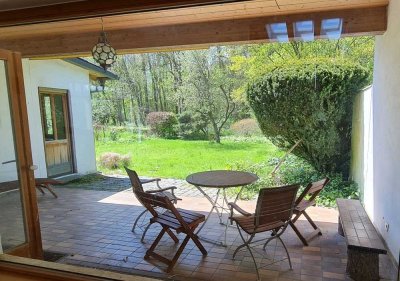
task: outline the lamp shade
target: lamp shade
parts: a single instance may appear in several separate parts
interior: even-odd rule
[[[99,38],[98,43],[93,47],[92,51],[92,55],[95,61],[102,67],[106,70],[109,67],[115,62],[116,58],[116,53],[114,48],[109,44],[106,36],[106,32],[102,31]]]

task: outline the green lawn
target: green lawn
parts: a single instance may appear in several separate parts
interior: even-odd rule
[[[222,144],[218,144],[204,141],[169,140],[161,139],[147,139],[141,142],[120,143],[116,142],[96,142],[96,154],[98,159],[101,154],[108,152],[112,152],[131,155],[131,162],[130,167],[135,169],[140,175],[157,177],[185,179],[187,175],[196,172],[208,170],[223,169],[228,169],[235,166],[237,162],[258,163],[275,157],[279,157],[284,154],[268,141],[252,141],[247,140],[237,141],[226,139],[222,139]],[[109,170],[99,167],[99,170],[107,174],[114,173],[125,173],[124,171],[118,170]]]

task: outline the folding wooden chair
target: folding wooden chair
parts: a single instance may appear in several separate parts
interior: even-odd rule
[[[246,247],[250,253],[256,269],[258,280],[260,280],[258,267],[254,256],[252,250],[256,251],[257,249],[251,246],[267,239],[263,247],[264,251],[268,243],[274,239],[279,240],[283,246],[286,252],[290,267],[292,268],[290,257],[287,249],[281,237],[281,236],[285,231],[293,214],[294,205],[299,185],[290,185],[274,188],[265,188],[260,190],[257,202],[256,210],[254,214],[249,213],[240,208],[236,203],[229,203],[231,210],[230,220],[236,222],[236,223],[240,236],[244,242],[236,249],[233,255],[233,260],[240,249]],[[253,240],[256,234],[266,232],[271,231],[271,236],[257,240]],[[248,234],[246,240],[241,230]],[[241,215],[234,215],[233,210],[235,210]],[[281,261],[273,261],[271,264]]]
[[[162,196],[167,196],[171,202],[175,204],[181,199],[175,196],[174,191],[176,188],[175,186],[171,186],[163,188],[158,183],[162,180],[158,178],[150,179],[140,179],[138,175],[135,171],[128,168],[124,167],[130,179],[131,184],[132,186],[133,192],[136,196],[136,191],[158,194]],[[144,191],[143,184],[151,183],[152,182],[156,182],[158,189],[154,190],[150,190]],[[141,212],[134,222],[132,228],[132,232],[135,232],[135,229],[141,217],[149,211],[146,209]],[[146,233],[151,224],[150,222],[146,227],[142,235],[141,241],[143,242]]]
[[[170,272],[190,239],[194,242],[204,256],[207,255],[207,252],[199,240],[197,235],[194,232],[198,225],[205,221],[205,216],[191,211],[180,209],[176,209],[173,203],[165,196],[161,196],[138,191],[135,193],[140,201],[153,216],[150,220],[151,223],[159,223],[163,228],[151,246],[147,251],[144,257],[146,259],[153,257],[162,262],[168,265],[166,272]],[[171,232],[171,228],[178,233],[185,233],[186,237],[171,260],[164,257],[154,251],[164,234],[167,232],[173,240],[177,243],[179,242],[178,238]]]
[[[317,182],[309,183],[307,186],[297,199],[295,205],[294,213],[295,217],[289,222],[294,231],[305,246],[308,246],[308,241],[318,235],[322,235],[321,231],[306,212],[306,209],[311,206],[315,206],[316,204],[315,200],[325,186],[329,183],[330,179],[329,178],[325,178]],[[302,214],[305,217],[314,229],[314,230],[311,234],[307,239],[303,236],[295,225],[295,223]]]
[[[54,179],[48,178],[35,178],[35,185],[38,190],[44,195],[45,193],[43,190],[43,188],[47,189],[55,198],[58,198],[57,194],[54,192],[53,187],[54,185],[58,185],[65,184],[62,182]]]

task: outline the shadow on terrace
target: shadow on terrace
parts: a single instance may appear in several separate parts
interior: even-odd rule
[[[129,178],[119,177],[109,177],[105,180],[86,184],[81,187],[73,186],[57,187],[58,200],[48,193],[44,195],[38,194],[43,245],[47,257],[59,263],[70,264],[103,269],[132,274],[172,280],[256,280],[256,273],[249,253],[244,250],[239,252],[235,260],[232,259],[232,254],[241,241],[236,228],[228,227],[227,238],[228,247],[224,247],[203,242],[209,254],[204,258],[191,240],[171,273],[164,273],[167,266],[152,259],[144,260],[144,254],[160,231],[160,227],[154,224],[147,233],[144,244],[140,242],[142,230],[137,228],[135,233],[131,232],[133,221],[144,209],[131,192]],[[347,257],[345,240],[337,233],[337,210],[318,207],[312,207],[309,213],[324,233],[310,242],[310,246],[304,248],[301,242],[289,226],[283,236],[292,260],[293,270],[289,269],[287,260],[260,269],[260,274],[263,281],[314,280],[346,280],[346,267]],[[206,213],[210,211],[210,204],[195,188],[182,181],[164,179],[163,184],[168,185],[173,184],[178,186],[177,193],[183,200],[178,202],[178,207]],[[214,214],[201,231],[203,235],[213,239],[223,239],[225,226],[219,224],[218,215]],[[275,251],[275,259],[280,259],[286,255],[281,245],[274,242],[267,247],[267,254],[263,257],[255,255],[261,265],[269,263]],[[178,247],[166,234],[156,250],[171,258]],[[395,271],[388,258],[384,255],[381,259],[380,270],[383,280],[392,280]],[[307,234],[313,230],[306,221],[300,219],[296,224],[302,233]],[[254,211],[256,201],[239,202],[247,211]],[[113,192],[95,190],[111,184],[118,190]],[[181,241],[184,235],[178,235]]]

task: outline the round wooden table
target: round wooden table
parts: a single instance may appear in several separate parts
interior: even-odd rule
[[[230,215],[230,210],[228,204],[228,199],[226,193],[226,188],[241,187],[233,201],[235,204],[244,188],[244,187],[258,180],[258,176],[252,173],[240,171],[222,170],[215,170],[213,171],[208,171],[196,173],[187,176],[186,181],[196,187],[204,196],[211,203],[212,207],[201,227],[197,230],[196,234],[198,234],[207,222],[214,209],[215,209],[219,218],[221,224],[227,225],[229,224],[222,221],[222,216],[224,212]],[[205,192],[204,188],[211,188],[218,189],[215,198],[213,198]],[[220,242],[201,237],[205,241],[221,245],[226,246],[226,232],[227,228],[225,228],[225,238],[224,242]],[[222,199],[220,196],[222,190]]]

